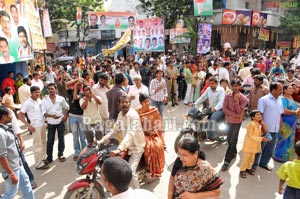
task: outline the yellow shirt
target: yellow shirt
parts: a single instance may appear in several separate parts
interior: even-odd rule
[[[247,126],[247,132],[244,141],[244,143],[242,151],[245,152],[256,153],[261,151],[262,133],[261,129],[261,125],[257,122],[255,121],[251,121]]]
[[[300,160],[296,160],[292,161],[289,161],[285,163],[280,167],[276,173],[278,177],[282,180],[285,180],[288,186],[293,188],[300,189]]]

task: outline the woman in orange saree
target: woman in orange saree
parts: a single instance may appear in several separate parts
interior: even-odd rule
[[[164,150],[164,141],[162,133],[163,133],[163,123],[159,112],[157,108],[150,106],[151,102],[149,96],[145,94],[140,94],[139,100],[142,106],[136,110],[139,114],[143,129],[146,141],[146,144],[144,154],[144,159],[149,171],[149,178],[160,178],[163,171],[165,159]]]

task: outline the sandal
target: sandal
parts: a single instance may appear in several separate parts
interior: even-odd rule
[[[61,156],[59,157],[58,158],[60,162],[65,162],[66,160],[67,159],[63,156]]]
[[[240,174],[241,179],[242,178],[246,178],[246,172],[245,171],[241,171]]]
[[[246,169],[246,172],[251,175],[255,175],[256,170],[254,169]]]

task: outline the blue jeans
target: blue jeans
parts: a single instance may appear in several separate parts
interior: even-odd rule
[[[31,171],[27,162],[23,153],[21,153],[21,157],[20,155],[22,162],[23,166],[29,178],[30,182],[33,182],[34,181],[34,177]]]
[[[52,161],[53,161],[53,147],[55,139],[55,134],[57,129],[58,135],[58,157],[63,156],[64,148],[65,150],[64,136],[65,130],[65,126],[63,122],[59,123],[61,124],[57,124],[51,125],[53,124],[48,124],[48,128],[47,143],[47,160]]]
[[[223,119],[225,115],[224,114],[223,110],[222,109],[215,112],[213,112],[211,116],[210,115],[209,120],[214,121],[218,123],[221,119]],[[210,131],[209,138],[213,140],[217,138],[218,137],[217,132],[218,128],[217,130],[217,125],[215,130]]]
[[[33,199],[35,198],[32,190],[28,175],[27,175],[25,170],[23,166],[19,166],[21,167],[13,171],[15,172],[15,173],[18,178],[18,182],[16,184],[12,184],[12,183],[9,176],[5,181],[5,192],[1,199],[11,199],[15,197],[17,193],[19,188],[21,189],[23,198],[26,199]],[[7,172],[3,172],[2,175],[3,178],[5,178],[9,175]]]
[[[87,145],[86,140],[85,134],[84,133],[82,129],[83,120],[82,117],[75,117],[70,115],[69,118],[69,123],[73,136],[73,146],[75,153],[75,155],[79,155],[83,148]]]
[[[156,101],[151,99],[151,105],[157,108],[161,116],[162,119],[163,117],[163,112],[164,102],[162,101],[163,102]]]
[[[288,186],[286,186],[283,196],[283,199],[299,199],[300,197],[300,189],[293,188]]]
[[[272,137],[272,140],[269,142],[262,142],[261,146],[262,150],[261,149],[262,153],[257,153],[255,157],[255,160],[252,167],[254,169],[256,169],[258,165],[264,166],[268,166],[268,164],[270,160],[272,157],[275,147],[275,146],[277,142],[277,133],[271,132],[270,133]]]

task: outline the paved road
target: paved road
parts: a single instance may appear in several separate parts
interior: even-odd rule
[[[268,172],[262,169],[258,168],[256,176],[249,176],[245,179],[239,178],[239,169],[241,152],[240,151],[242,147],[246,124],[249,123],[249,119],[244,121],[240,133],[238,145],[238,153],[237,157],[227,172],[221,172],[221,174],[225,179],[225,183],[222,187],[222,193],[220,198],[225,199],[256,199],[260,198],[269,199],[280,199],[283,197],[276,194],[279,181],[274,172],[279,168],[281,164],[271,161],[271,166],[275,166],[273,172]],[[34,160],[32,148],[32,139],[30,134],[24,132],[24,137],[26,145],[25,156],[35,176],[38,187],[34,192],[37,199],[58,199],[63,198],[67,188],[72,182],[83,177],[78,175],[75,168],[76,163],[72,160],[73,152],[72,133],[65,134],[66,147],[64,155],[67,157],[67,161],[63,163],[59,162],[57,159],[51,164],[51,168],[45,171],[37,170],[34,169]],[[159,199],[166,199],[167,195],[168,181],[174,160],[177,158],[173,148],[174,141],[184,120],[183,114],[189,109],[181,103],[177,108],[169,107],[165,107],[165,117],[172,128],[172,130],[166,132],[165,137],[167,148],[165,167],[164,172],[160,180],[143,186],[142,187],[155,193]],[[207,159],[218,172],[220,170],[227,146],[226,144],[202,143],[201,148],[206,154]],[[4,189],[3,179],[0,177],[0,193],[3,193]],[[57,154],[57,142],[55,142],[54,154]],[[19,194],[16,198],[21,198]]]

